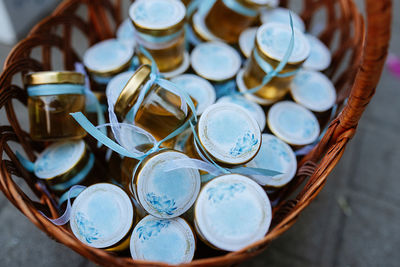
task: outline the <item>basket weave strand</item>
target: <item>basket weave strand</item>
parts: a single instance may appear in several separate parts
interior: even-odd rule
[[[339,114],[330,124],[326,133],[317,146],[299,162],[299,171],[291,183],[273,197],[277,204],[273,210],[273,224],[265,238],[239,251],[216,257],[197,259],[186,265],[195,266],[223,266],[237,264],[262,252],[271,241],[278,237],[293,225],[300,214],[318,194],[323,187],[329,174],[341,158],[347,144],[355,134],[358,121],[373,95],[381,74],[387,53],[390,36],[391,0],[365,0],[367,24],[366,30],[363,17],[352,0],[303,0],[304,10],[299,11],[308,29],[312,29],[317,13],[324,9],[326,22],[319,34],[320,39],[331,48],[333,54],[332,65],[325,72],[334,82],[338,95]],[[48,17],[35,26],[27,37],[15,46],[7,58],[0,79],[0,108],[5,109],[9,125],[0,125],[0,188],[8,199],[12,203],[40,229],[54,239],[100,265],[111,266],[166,266],[166,264],[135,261],[129,258],[123,258],[104,251],[86,246],[79,242],[67,228],[52,225],[38,210],[55,217],[59,216],[52,197],[41,182],[37,180],[21,166],[10,146],[11,143],[19,143],[29,159],[34,161],[36,152],[44,148],[41,144],[32,142],[21,126],[14,109],[15,100],[26,105],[27,99],[26,91],[19,85],[23,75],[30,71],[51,70],[55,48],[62,52],[62,59],[65,69],[72,70],[75,61],[80,61],[79,53],[75,49],[71,35],[74,30],[80,31],[88,45],[114,36],[115,28],[121,21],[120,9],[122,5],[120,0],[70,0],[64,2]],[[36,196],[34,201],[24,193],[14,181],[12,176],[23,178]],[[295,1],[281,1],[284,6]],[[40,57],[34,54],[38,47],[40,51]],[[86,16],[82,17],[82,9],[86,9]],[[293,195],[294,190],[302,189],[298,194]]]

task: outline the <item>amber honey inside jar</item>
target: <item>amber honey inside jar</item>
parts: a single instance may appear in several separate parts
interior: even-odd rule
[[[47,71],[49,72],[39,72],[28,74],[25,78],[25,83],[28,93],[28,108],[30,124],[30,135],[33,140],[42,141],[49,141],[67,139],[78,139],[83,137],[87,134],[69,114],[73,112],[84,112],[85,108],[84,81],[84,77],[81,73],[63,71],[59,72]]]
[[[161,72],[166,73],[178,71],[178,73],[170,76],[178,75],[182,73],[189,67],[187,55],[185,51],[185,39],[184,26],[186,11],[185,7],[179,0],[139,0],[130,6],[129,14],[135,29],[135,33],[138,44],[144,47],[152,56]],[[152,62],[138,49],[137,53],[141,64],[149,64]]]
[[[148,131],[158,140],[160,140],[166,137],[178,128],[184,124],[191,118],[192,114],[189,108],[186,115],[181,109],[181,102],[180,97],[156,84],[153,84],[147,92],[134,117],[134,123],[138,126]],[[135,104],[143,87],[149,79],[151,72],[149,65],[142,65],[135,73],[122,91],[118,98],[114,109],[117,116],[122,120],[124,120],[126,116]]]

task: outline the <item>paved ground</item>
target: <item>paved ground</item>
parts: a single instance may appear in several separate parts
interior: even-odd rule
[[[400,144],[398,140],[400,127],[400,90],[399,86],[400,80],[396,79],[385,70],[376,95],[367,110],[360,124],[357,135],[348,147],[344,157],[329,178],[326,187],[312,204],[305,211],[294,226],[280,238],[273,242],[268,251],[242,266],[277,266],[281,267],[320,266],[334,267],[339,266],[400,266],[400,256],[398,252],[400,245],[400,234],[398,230],[400,219],[400,198],[398,192],[400,188]],[[6,200],[0,193],[0,266],[93,266],[93,264],[61,245],[51,240],[34,226],[10,204]],[[396,13],[391,51],[400,56],[400,20]],[[3,45],[0,49],[0,61],[2,63],[11,48]],[[400,10],[400,0],[395,0],[394,10]]]

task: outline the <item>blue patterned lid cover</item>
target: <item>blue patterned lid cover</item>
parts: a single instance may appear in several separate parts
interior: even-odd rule
[[[264,24],[274,22],[283,24],[290,25],[290,22],[289,11],[291,11],[293,22],[294,27],[298,29],[299,31],[304,32],[305,32],[305,25],[303,21],[298,14],[297,14],[293,11],[286,8],[278,7],[279,8],[269,9],[264,9],[261,14],[260,18],[263,25]]]
[[[195,207],[195,224],[198,231],[201,236],[214,246],[220,249],[228,251],[237,251],[263,238],[267,232],[271,223],[272,215],[270,202],[265,192],[260,185],[249,178],[238,174],[228,174],[216,178],[207,183],[202,189],[196,202]]]
[[[134,48],[136,44],[134,33],[135,30],[131,20],[128,18],[124,20],[119,26],[116,33],[116,36],[118,40],[126,45]]]
[[[262,168],[277,171],[282,173],[281,175],[275,176],[270,179],[266,180],[254,180],[262,186],[281,187],[287,184],[294,176],[296,172],[297,166],[297,162],[296,157],[293,151],[290,146],[273,135],[267,134],[262,134],[262,144],[259,152],[254,159],[247,164],[247,166],[257,168]]]
[[[195,250],[195,238],[191,228],[184,219],[178,217],[171,219],[162,219],[149,215],[148,215],[137,224],[132,234],[130,245],[131,257],[136,260],[141,260],[163,262],[170,264],[177,264],[190,262],[193,258]]]
[[[90,70],[96,72],[103,73],[112,72],[128,63],[132,59],[134,52],[134,47],[128,46],[121,42],[116,39],[109,39],[100,42],[90,47],[85,53],[83,57],[83,62],[86,67]]]
[[[320,131],[318,120],[312,112],[302,106],[291,101],[283,101],[273,105],[269,111],[267,119],[269,127],[272,133],[290,145],[296,145],[300,146],[309,144],[313,142],[318,138]]]
[[[256,41],[262,53],[275,60],[281,61],[286,53],[290,43],[292,33],[291,29],[290,24],[285,24],[272,22],[270,23],[264,24],[257,30]],[[307,59],[309,55],[310,51],[310,46],[308,41],[303,33],[295,28],[294,31],[294,48],[292,53],[289,58],[288,63],[299,63]]]
[[[255,38],[256,38],[257,27],[250,27],[243,31],[240,35],[238,44],[241,51],[246,58],[250,57],[252,51],[254,47]]]
[[[197,103],[196,112],[197,110],[197,115],[201,115],[206,108],[215,102],[216,98],[216,94],[214,88],[210,82],[196,75],[192,74],[183,74],[170,80],[175,83],[187,93],[194,99],[195,99]]]
[[[208,107],[203,113],[198,122],[198,133],[199,139],[206,151],[214,158],[220,162],[228,164],[243,164],[251,160],[257,153],[261,144],[261,132],[258,123],[254,118],[250,116],[248,112],[239,105],[228,103],[218,103]]]
[[[185,168],[178,169],[166,172],[165,169],[167,164],[173,160],[188,159],[188,156],[180,152],[169,150],[156,154],[144,162],[142,167],[137,174],[136,191],[137,198],[144,209],[150,214],[156,217],[163,218],[171,218],[179,216],[188,210],[193,204],[200,190],[200,176],[199,171],[195,169]]]
[[[136,0],[131,6],[129,10],[129,15],[135,24],[143,28],[147,29],[160,30],[169,28],[181,22],[185,17],[186,13],[186,9],[184,5],[181,1],[175,0]]]
[[[234,49],[230,46],[224,43],[220,42],[208,42],[206,43],[202,43],[196,46],[193,50],[190,57],[191,66],[198,75],[206,79],[213,81],[224,81],[233,78],[239,70],[241,65],[241,59],[239,53]]]
[[[300,70],[292,82],[291,87],[291,93],[295,101],[300,104],[312,111],[319,112],[323,112],[329,110],[335,104],[336,100],[336,92],[335,88],[330,79],[320,72],[308,70]]]
[[[115,104],[121,92],[134,73],[134,71],[127,71],[119,74],[115,76],[111,79],[107,85],[106,89],[106,93],[107,97],[111,103]]]
[[[82,191],[74,201],[72,206],[70,224],[73,234],[83,243],[89,246],[97,248],[106,248],[114,245],[124,238],[130,230],[132,226],[134,213],[132,203],[126,193],[120,187],[110,184],[104,183],[100,183],[91,186]]]
[[[257,122],[261,130],[262,131],[263,131],[266,125],[266,116],[264,111],[261,106],[247,99],[243,96],[239,95],[228,95],[221,98],[216,102],[219,103],[230,103],[238,105],[242,107],[247,111],[249,112],[249,115],[253,117]]]
[[[46,148],[39,156],[35,162],[34,167],[34,172],[37,177],[43,179],[50,179],[63,174],[70,170],[80,161],[83,156],[85,152],[85,144],[83,140],[79,140],[75,141],[63,141],[55,143]]]
[[[316,37],[310,34],[306,34],[306,37],[309,42],[311,50],[310,49],[310,54],[306,61],[303,64],[303,68],[304,68],[317,71],[322,71],[326,69],[330,66],[331,62],[331,53],[327,46]]]

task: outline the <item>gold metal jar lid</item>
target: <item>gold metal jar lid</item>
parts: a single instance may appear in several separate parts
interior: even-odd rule
[[[61,84],[65,83],[78,84],[84,84],[85,82],[85,78],[83,74],[77,72],[69,71],[41,71],[43,72],[38,72],[32,73],[25,75],[24,80],[25,85],[30,85],[53,84]]]
[[[136,30],[140,32],[154,36],[167,36],[182,30],[185,22],[186,9],[183,3],[177,0],[137,0],[130,6],[129,15]]]
[[[145,84],[145,82],[149,79],[151,72],[151,67],[148,65],[141,65],[136,71],[130,79],[122,90],[114,106],[114,110],[117,116],[123,117],[130,111],[133,106],[139,95],[140,90],[141,86]]]

